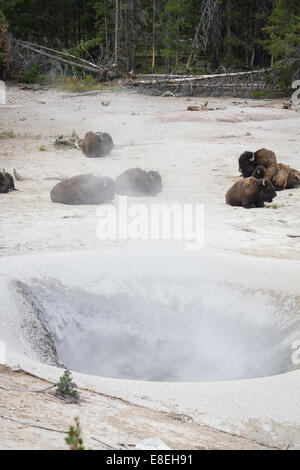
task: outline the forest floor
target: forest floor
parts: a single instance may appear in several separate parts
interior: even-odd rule
[[[130,167],[151,168],[159,169],[163,180],[163,192],[155,198],[138,200],[147,203],[203,203],[205,207],[205,247],[216,251],[241,253],[254,256],[300,260],[300,189],[281,192],[270,207],[250,211],[225,205],[225,193],[239,177],[238,156],[246,150],[255,151],[263,147],[276,151],[278,160],[300,169],[299,141],[300,133],[300,109],[282,110],[282,100],[248,100],[228,98],[208,98],[210,110],[195,112],[186,111],[188,106],[204,104],[205,98],[151,97],[124,90],[106,91],[96,94],[76,95],[52,89],[25,90],[14,85],[7,88],[7,105],[0,105],[0,120],[1,166],[11,173],[15,167],[25,181],[16,181],[18,191],[1,196],[0,233],[0,256],[9,256],[64,251],[101,250],[106,247],[128,243],[123,241],[99,241],[96,235],[96,208],[91,206],[68,206],[52,204],[49,196],[50,190],[60,179],[84,173],[102,174],[114,178]],[[94,448],[122,448],[121,443],[134,444],[145,437],[158,436],[172,448],[190,449],[195,448],[263,448],[263,445],[190,422],[182,422],[170,414],[156,411],[92,392],[82,391],[83,401],[81,405],[64,405],[49,395],[33,393],[29,390],[47,387],[44,381],[21,372],[17,373],[2,367],[0,373],[0,447],[25,449],[64,448],[64,434],[75,417],[80,414],[86,446]],[[113,137],[116,146],[110,156],[102,159],[87,159],[75,148],[56,148],[53,143],[58,135],[70,136],[74,128],[81,137],[88,131],[108,131]],[[109,102],[108,106],[101,105],[103,101]]]

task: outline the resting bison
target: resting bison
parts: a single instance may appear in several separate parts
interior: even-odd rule
[[[162,191],[162,182],[160,174],[156,171],[151,171],[147,172],[139,168],[127,170],[116,179],[116,190],[117,194],[121,195],[132,196],[154,196],[158,193]]]
[[[15,191],[16,190],[14,182],[14,178],[8,173],[3,169],[2,172],[0,170],[0,193],[7,193],[11,191]]]
[[[89,158],[96,158],[103,157],[109,154],[112,150],[114,146],[111,136],[107,133],[100,132],[96,133],[92,132],[88,132],[81,143],[81,147],[84,154]]]
[[[256,179],[262,179],[266,178],[266,169],[262,166],[258,166],[253,172],[251,176],[255,178]]]
[[[63,181],[54,186],[50,194],[51,200],[56,203],[74,205],[96,205],[111,202],[115,196],[115,183],[111,178],[105,177],[97,177],[90,174],[80,175]]]
[[[272,183],[266,178],[261,179],[257,179],[256,176],[259,176],[256,169],[254,175],[248,178],[242,179],[236,182],[226,194],[226,203],[232,206],[241,206],[247,209],[264,207],[264,202],[272,202],[277,195],[274,187]],[[260,169],[259,171],[264,171]]]
[[[244,152],[239,159],[239,169],[244,178],[250,177],[257,166],[263,166],[266,170],[266,176],[273,184],[276,190],[292,189],[293,188],[300,184],[300,172],[297,171],[284,164],[278,164],[276,156],[272,150],[262,149],[254,153],[252,152]]]

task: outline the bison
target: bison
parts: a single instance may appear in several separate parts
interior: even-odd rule
[[[103,157],[109,154],[112,150],[114,146],[112,138],[108,133],[100,132],[95,133],[93,132],[88,132],[85,136],[80,145],[83,152],[88,158],[96,158]]]
[[[254,153],[252,152],[244,152],[239,159],[239,168],[241,173],[244,178],[250,177],[257,166],[263,166],[266,170],[266,176],[273,184],[277,191],[294,188],[300,184],[300,172],[291,168],[287,165],[278,163],[275,153],[273,151],[266,149],[262,149]]]
[[[8,173],[3,169],[1,173],[0,171],[0,193],[7,193],[11,191],[15,191],[16,190],[13,176]]]
[[[52,202],[63,204],[76,205],[97,205],[111,202],[115,197],[115,183],[110,177],[97,177],[91,174],[86,174],[73,177],[63,181],[54,186],[50,194]]]
[[[265,171],[263,167],[259,167],[253,172],[253,176],[237,181],[229,190],[226,195],[226,204],[233,206],[241,206],[247,209],[264,207],[264,202],[272,202],[277,194],[273,185],[265,176]],[[263,174],[263,178],[259,177]]]
[[[162,191],[162,180],[160,174],[156,171],[145,171],[139,168],[129,169],[119,176],[116,180],[116,193],[120,195],[131,196],[154,196]]]

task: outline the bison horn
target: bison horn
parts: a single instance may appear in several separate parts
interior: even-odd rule
[[[263,182],[262,183],[264,187],[267,186],[266,182],[266,178],[263,178]]]
[[[99,140],[103,141],[104,140],[103,133],[104,132],[98,132],[96,133],[99,139]]]
[[[253,155],[251,159],[249,159],[250,162],[254,162],[255,160],[255,155],[253,152]]]

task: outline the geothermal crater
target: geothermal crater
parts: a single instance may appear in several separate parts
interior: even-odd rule
[[[148,381],[178,382],[221,381],[261,377],[284,373],[294,368],[291,360],[293,340],[300,336],[300,326],[297,317],[300,301],[296,298],[276,293],[271,290],[250,288],[240,283],[220,281],[219,270],[212,259],[185,263],[174,264],[173,257],[160,257],[160,262],[145,261],[141,267],[140,257],[75,253],[66,255],[23,257],[9,258],[7,264],[8,277],[0,276],[4,321],[0,337],[6,341],[8,346],[18,352],[47,363],[63,365],[75,371],[87,374],[113,378]],[[9,327],[13,321],[15,328]]]

